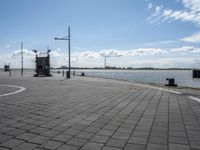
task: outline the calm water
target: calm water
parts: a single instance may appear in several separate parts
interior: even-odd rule
[[[133,81],[137,81],[149,83],[163,84],[167,84],[166,78],[174,78],[176,83],[179,86],[191,87],[200,88],[200,79],[193,79],[192,76],[192,70],[77,70],[77,72],[84,72],[86,76],[92,76],[97,77],[110,78],[126,80]]]

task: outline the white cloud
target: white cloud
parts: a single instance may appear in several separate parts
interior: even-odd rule
[[[151,3],[148,4],[148,9],[152,9],[153,8],[153,4]]]
[[[6,45],[5,48],[7,49],[11,47],[10,45]]]
[[[186,37],[182,39],[181,40],[185,42],[198,43],[200,43],[200,32],[198,32],[190,36]]]
[[[163,49],[157,48],[138,48],[140,49],[124,50],[120,50],[112,49],[97,51],[93,51],[75,52],[71,54],[71,61],[72,66],[81,67],[104,67],[104,56],[109,57],[107,61],[108,65],[112,66],[127,67],[131,66],[134,67],[186,67],[191,66],[195,64],[200,61],[200,60],[193,57],[189,58],[176,58],[162,58],[168,51]],[[55,67],[68,66],[68,55],[61,50],[57,49],[50,52],[50,58],[51,66],[55,68]],[[4,63],[11,64],[11,68],[19,68],[21,65],[21,50],[17,50],[10,54],[4,54],[0,55],[0,62],[3,62],[0,65],[2,68]],[[35,53],[29,50],[24,49],[24,68],[35,68]],[[183,53],[183,52],[187,54],[193,53],[200,52],[200,48],[196,48],[191,46],[183,46],[185,47],[171,49],[170,53],[172,54]],[[192,55],[184,55],[189,57]],[[193,60],[195,59],[198,61]]]
[[[162,6],[157,6],[154,11],[153,15],[150,16],[147,20],[151,23],[168,21],[179,20],[186,22],[191,22],[200,25],[200,0],[179,0],[182,4],[184,7],[185,8],[181,10],[177,10],[167,9]]]
[[[149,46],[162,45],[171,44],[172,43],[176,43],[179,41],[171,40],[166,40],[168,41],[164,41],[152,42],[146,43],[143,45]]]
[[[141,56],[152,55],[156,55],[164,53],[166,53],[166,51],[162,49],[158,48],[138,48],[140,49],[126,50],[118,50],[114,49],[102,50],[97,52],[93,51],[90,51],[80,52],[80,57],[94,58],[105,57],[114,57],[131,56]]]
[[[86,66],[84,67],[93,66],[98,66],[100,60],[104,57],[127,57],[153,55],[157,55],[165,53],[166,52],[162,49],[156,48],[139,48],[141,49],[127,50],[120,50],[112,49],[97,51],[92,51],[76,52],[71,54],[72,56],[72,64],[79,66]],[[68,64],[68,55],[62,52],[62,51],[58,49],[56,50],[52,50],[50,53],[51,66],[54,67],[67,66]],[[11,64],[11,67],[15,68],[19,68],[20,67],[21,59],[21,50],[17,50],[10,54],[4,54],[0,55],[0,63],[1,61],[3,66],[3,63],[7,64]],[[35,65],[35,53],[29,50],[25,49],[23,50],[24,58],[24,67],[27,68],[33,68]]]
[[[174,52],[190,52],[199,53],[200,52],[200,48],[196,48],[192,46],[184,46],[180,48],[175,48],[171,50]]]

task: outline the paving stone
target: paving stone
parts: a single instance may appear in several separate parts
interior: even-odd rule
[[[38,146],[38,145],[30,143],[23,143],[21,144],[12,150],[32,150]]]
[[[46,142],[49,138],[50,137],[46,137],[44,136],[39,135],[35,137],[30,140],[31,143],[42,144]]]
[[[80,131],[81,130],[73,129],[68,129],[62,133],[64,134],[73,135],[77,135]]]
[[[56,150],[78,150],[80,147],[69,145],[63,145]]]
[[[179,144],[169,143],[169,150],[190,150],[189,146],[187,145],[183,145]]]
[[[150,143],[162,145],[167,145],[167,138],[160,137],[156,137],[150,136],[149,139],[148,143],[149,142]]]
[[[195,142],[191,141],[190,143],[190,147],[195,150],[196,150],[200,149],[200,143],[199,142]]]
[[[25,140],[29,140],[38,135],[36,134],[28,133],[24,133],[16,137],[18,139]]]
[[[128,143],[132,143],[137,144],[146,145],[147,143],[147,138],[143,137],[130,137],[130,140],[129,138]]]
[[[66,143],[68,144],[76,146],[83,146],[87,141],[87,139],[79,138],[75,138],[77,137],[73,138],[69,141]]]
[[[111,137],[117,139],[122,139],[126,140],[131,136],[129,134],[125,133],[121,133],[115,132],[113,136]]]
[[[125,150],[145,150],[145,145],[137,144],[127,144],[124,149]]]
[[[112,147],[108,146],[104,146],[102,150],[122,150],[122,148]]]
[[[72,135],[60,134],[59,134],[53,138],[53,140],[62,142],[66,142],[70,140],[72,137]]]
[[[134,131],[131,136],[139,137],[143,137],[148,138],[149,134],[149,132],[142,131],[144,132],[140,131],[142,132],[136,131]]]
[[[93,127],[89,127],[84,130],[86,132],[90,132],[95,133],[99,131],[100,129],[101,128]]]
[[[41,134],[41,135],[49,137],[54,137],[60,133],[60,131],[48,130],[44,132]]]
[[[94,137],[90,139],[90,141],[100,143],[106,143],[108,141],[109,137],[108,136],[96,135]]]
[[[1,143],[8,140],[12,138],[11,136],[0,134],[0,143]]]
[[[123,148],[124,147],[127,141],[128,140],[118,139],[112,139],[112,138],[105,144],[109,146]]]
[[[188,139],[184,137],[181,137],[169,136],[169,141],[170,143],[174,143],[181,144],[188,145]]]
[[[46,141],[48,142],[43,143],[40,147],[46,149],[54,150],[58,148],[60,146],[64,144],[61,142],[54,141],[50,140]]]
[[[27,131],[19,129],[16,129],[12,130],[6,133],[7,135],[18,136],[26,132]]]
[[[98,135],[111,136],[113,133],[113,131],[109,130],[101,130],[97,133]]]
[[[29,131],[32,133],[41,134],[48,130],[49,129],[38,127],[36,128],[35,128],[32,130]]]
[[[7,141],[2,143],[0,146],[8,147],[9,148],[13,148],[19,145],[20,144],[24,143],[24,141],[15,139],[9,139],[11,140],[7,140]]]
[[[146,150],[167,150],[167,145],[162,145],[149,143],[147,146]]]
[[[82,150],[100,150],[104,145],[105,144],[91,142],[89,142],[85,144],[81,149]]]
[[[9,150],[9,148],[1,147],[0,145],[0,150]]]
[[[76,137],[89,139],[96,133],[90,132],[81,132],[77,135],[76,136]]]
[[[19,128],[23,130],[28,130],[29,131],[37,127],[36,125],[26,124],[20,127]]]

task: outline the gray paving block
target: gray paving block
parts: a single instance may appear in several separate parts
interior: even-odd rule
[[[89,140],[81,138],[75,138],[77,137],[73,138],[67,142],[67,144],[77,146],[82,146]]]
[[[96,135],[90,139],[90,141],[100,143],[106,143],[110,137],[108,136]]]
[[[64,145],[60,146],[57,150],[78,150],[80,147],[69,145]]]
[[[97,136],[98,135],[111,136],[114,132],[115,131],[107,130],[99,130],[101,131],[97,132]]]
[[[188,139],[185,137],[181,137],[169,136],[169,142],[172,143],[181,144],[188,145]]]
[[[116,147],[123,148],[125,145],[127,141],[127,140],[120,139],[116,139],[110,138],[112,139],[108,139],[110,140],[105,144],[112,147]]]
[[[82,150],[100,150],[104,145],[105,144],[91,142],[89,142],[85,144],[81,149]]]
[[[6,140],[8,141],[2,143],[0,146],[8,147],[9,148],[13,148],[25,142],[23,140],[11,139],[10,140]]]
[[[36,136],[30,140],[29,141],[29,142],[37,144],[42,144],[46,142],[49,138],[49,137],[39,135],[37,136]]]
[[[0,134],[0,143],[4,142],[12,138],[12,136]]]
[[[167,145],[163,145],[157,144],[148,143],[147,146],[146,150],[167,150]]]
[[[121,148],[113,147],[107,146],[105,146],[101,149],[104,150],[124,150]]]
[[[128,143],[140,144],[145,145],[147,144],[147,138],[143,137],[130,137],[130,140],[129,138]]]
[[[12,150],[32,150],[38,146],[38,145],[30,143],[23,143],[19,145]]]
[[[53,150],[55,150],[56,149],[62,145],[64,144],[61,142],[54,141],[50,140],[47,141],[40,146],[40,148],[48,149]]]
[[[190,150],[189,145],[185,145],[179,144],[169,143],[169,150]]]
[[[76,137],[88,139],[89,139],[96,133],[90,132],[81,132],[77,135],[76,136]]]
[[[149,139],[149,141],[147,142],[154,144],[163,145],[167,145],[168,139],[167,138],[159,137],[150,136]]]
[[[48,130],[42,133],[41,134],[41,135],[49,137],[54,137],[60,133],[60,131],[50,130]]]
[[[125,150],[145,150],[145,145],[137,144],[127,144],[124,149]]]
[[[37,137],[37,134],[29,133],[24,133],[20,135],[15,138],[23,140],[29,140],[35,137],[36,135]]]

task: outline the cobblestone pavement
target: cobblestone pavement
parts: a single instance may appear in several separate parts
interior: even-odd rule
[[[13,95],[0,97],[0,150],[7,150],[11,149],[16,150],[86,150],[200,150],[200,105],[198,102],[191,100],[185,95],[179,95],[156,89],[146,87],[134,86],[123,81],[119,81],[100,79],[82,77],[76,77],[69,80],[54,77],[48,78],[36,78],[28,76],[22,77],[9,77],[0,74],[0,84],[11,84],[26,87],[26,91]],[[0,85],[0,94],[9,91],[13,91],[13,89],[4,88]]]

